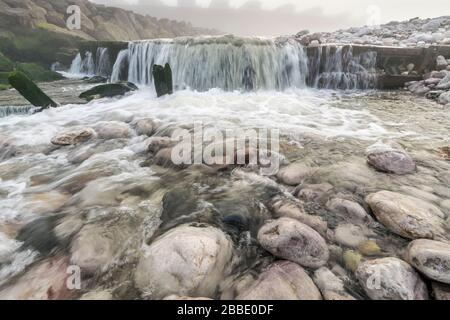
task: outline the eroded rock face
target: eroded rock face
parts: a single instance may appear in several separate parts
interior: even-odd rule
[[[87,141],[96,137],[96,133],[93,129],[89,128],[85,128],[83,129],[75,129],[64,132],[57,135],[51,139],[51,143],[55,145],[65,146],[78,144],[83,143]]]
[[[262,247],[274,255],[281,258],[298,263],[303,266],[313,268],[318,268],[324,265],[329,260],[329,252],[325,240],[316,231],[304,224],[296,220],[289,218],[278,218],[280,219],[268,221],[258,232],[258,240]]]
[[[156,299],[161,299],[173,294],[192,297],[206,297],[213,298],[218,286],[227,273],[233,250],[232,242],[221,230],[207,225],[195,224],[189,224],[177,227],[169,231],[144,248],[135,272],[135,284],[144,294]]]
[[[366,197],[366,201],[369,205],[380,222],[387,228],[398,235],[411,239],[416,239],[420,238],[437,240],[446,238],[446,232],[444,228],[444,223],[445,215],[437,207],[422,200],[394,192],[386,191],[380,191]]]
[[[316,284],[320,290],[325,300],[356,300],[355,298],[346,292],[344,286],[344,282],[335,275],[326,267],[323,267],[315,271],[313,279]]]
[[[0,300],[50,300],[71,299],[72,293],[67,286],[67,281],[70,274],[67,272],[69,265],[67,257],[53,257],[38,263],[28,270],[13,283],[0,291]]]
[[[397,258],[389,257],[365,262],[360,265],[356,271],[356,276],[368,296],[374,300],[428,300],[428,294],[426,286],[416,271],[407,263]]]
[[[431,240],[419,239],[420,240],[415,240],[410,243],[407,250],[407,261],[418,270],[429,278],[443,283],[450,284],[450,244]]]
[[[302,267],[295,263],[288,261],[279,261],[272,264],[264,271],[259,275],[258,279],[238,296],[235,298],[238,300],[322,300],[322,297],[318,289],[312,280]]]
[[[300,163],[294,163],[280,169],[277,174],[277,178],[283,183],[288,185],[295,186],[300,184],[307,178],[313,174],[314,171],[315,170],[305,165]]]

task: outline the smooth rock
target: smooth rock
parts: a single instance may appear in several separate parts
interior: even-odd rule
[[[56,257],[54,258],[50,258],[38,263],[33,266],[11,284],[0,291],[0,300],[60,300],[71,299],[72,293],[67,287],[67,281],[69,276],[68,269],[69,266],[68,259],[64,257]]]
[[[277,174],[277,177],[282,183],[293,186],[296,186],[300,184],[314,173],[314,169],[310,167],[300,163],[294,163],[280,169]]]
[[[450,300],[450,286],[448,285],[443,284],[435,282],[432,283],[433,294],[436,300],[442,300],[446,301]]]
[[[444,223],[445,215],[437,207],[422,200],[401,194],[388,191],[381,191],[371,194],[366,197],[366,201],[369,205],[380,222],[391,231],[403,237],[411,239],[423,238],[428,239],[433,239],[437,240],[446,238],[446,232],[444,228]]]
[[[440,104],[445,105],[449,103],[450,103],[450,91],[446,92],[445,92],[439,95],[438,102]]]
[[[96,133],[93,129],[89,128],[82,129],[77,129],[71,130],[61,133],[57,135],[51,139],[51,143],[55,145],[65,146],[78,144],[83,143],[91,139],[96,137]]]
[[[134,128],[134,129],[138,135],[142,135],[151,136],[153,133],[155,128],[155,124],[153,120],[150,118],[141,118],[143,119],[138,119],[133,121],[131,124],[132,128]]]
[[[360,264],[361,264],[362,258],[362,257],[359,253],[352,250],[346,250],[342,256],[345,267],[348,270],[355,272]]]
[[[426,239],[413,240],[408,246],[407,251],[407,261],[418,270],[429,278],[443,283],[450,284],[450,244]]]
[[[312,280],[302,267],[295,263],[288,261],[278,261],[271,264],[266,270],[261,273],[256,281],[236,298],[236,300],[318,300],[322,300],[322,297],[318,289]]]
[[[230,239],[220,229],[201,224],[193,224],[189,225],[182,225],[169,231],[144,248],[135,273],[135,284],[142,292],[150,294],[152,298],[161,299],[173,294],[184,296],[213,298],[219,284],[227,274],[233,251],[233,245]]]
[[[131,235],[130,230],[119,224],[111,225],[107,227],[99,224],[90,224],[84,226],[79,233],[75,236],[70,249],[72,263],[80,267],[83,273],[91,275],[96,273],[104,271],[125,248],[127,239],[129,239]]]
[[[444,70],[446,69],[448,65],[447,61],[444,56],[440,55],[436,58],[436,69],[439,71]]]
[[[374,145],[374,146],[369,147],[367,154],[367,160],[369,165],[382,172],[402,175],[414,172],[416,169],[416,164],[414,160],[404,150],[398,149],[394,146],[390,145],[382,145],[378,146]]]
[[[340,279],[327,268],[326,267],[322,267],[315,271],[313,279],[315,284],[317,285],[321,292],[325,300],[356,300],[355,298],[346,292],[344,286],[344,282]]]
[[[428,296],[427,287],[415,270],[407,263],[397,258],[391,257],[366,261],[360,265],[356,271],[356,277],[368,296],[373,300],[427,300]]]
[[[318,268],[326,264],[329,258],[329,251],[325,241],[317,232],[308,226],[296,220],[289,218],[281,218],[266,222],[258,232],[258,240],[262,247],[274,255],[281,258],[291,261],[296,262],[305,267]]]
[[[290,218],[295,219],[305,224],[318,232],[323,235],[326,234],[327,228],[327,222],[323,220],[320,216],[311,215],[306,213],[300,204],[292,202],[288,200],[284,201],[283,200],[276,202],[273,206],[274,213],[276,214],[277,218],[286,217]]]
[[[355,248],[364,243],[367,239],[362,228],[358,226],[351,224],[343,224],[338,226],[335,230],[335,241],[340,244],[349,247]]]
[[[104,301],[113,300],[113,296],[111,292],[106,290],[104,291],[99,291],[89,292],[85,294],[80,297],[80,300],[102,301]]]
[[[114,121],[110,122],[100,122],[95,125],[94,128],[98,135],[98,138],[108,140],[113,139],[117,139],[128,138],[132,135],[129,127],[126,123]]]
[[[307,185],[298,192],[297,197],[300,199],[311,202],[319,202],[323,200],[327,197],[329,190],[330,192],[333,188],[332,184],[327,183],[323,183],[321,184]]]
[[[335,214],[339,214],[350,221],[356,221],[367,222],[372,220],[372,219],[367,212],[359,203],[352,201],[344,199],[338,198],[334,198],[329,200],[326,205],[327,209]]]

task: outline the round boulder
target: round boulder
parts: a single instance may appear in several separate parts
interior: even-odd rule
[[[391,257],[364,262],[360,265],[356,271],[356,276],[368,296],[374,300],[427,300],[428,296],[427,287],[418,274],[409,264],[397,258]]]
[[[51,139],[51,143],[55,145],[63,146],[74,145],[78,144],[83,143],[91,139],[96,137],[96,133],[93,129],[89,128],[85,128],[81,129],[74,129],[64,132],[58,134]]]
[[[273,263],[264,271],[259,275],[258,279],[238,296],[235,298],[238,300],[323,300],[320,292],[312,280],[302,267],[295,263],[288,261],[278,261]]]
[[[421,239],[410,242],[407,251],[407,261],[418,270],[429,278],[443,283],[450,284],[450,244],[426,239]]]
[[[142,292],[148,294],[155,299],[160,299],[172,295],[195,297],[208,297],[213,298],[218,286],[227,273],[227,268],[232,257],[233,245],[229,237],[220,230],[211,226],[200,224],[190,224],[177,227],[169,231],[157,239],[149,246],[145,246],[135,272],[135,284]]]
[[[379,221],[391,231],[405,238],[414,239],[422,238],[439,240],[445,238],[446,233],[444,227],[444,223],[445,215],[437,207],[422,200],[394,192],[386,191],[382,191],[371,194],[366,197],[366,201],[370,206]]]
[[[318,268],[326,264],[329,258],[329,251],[325,241],[320,234],[308,226],[296,220],[289,218],[278,218],[280,219],[268,221],[258,232],[258,240],[262,247],[274,255],[281,258],[295,262],[305,267]]]

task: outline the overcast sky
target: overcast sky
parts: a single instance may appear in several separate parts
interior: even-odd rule
[[[250,35],[271,36],[289,34],[294,34],[303,29],[307,29],[311,31],[330,31],[353,26],[360,26],[378,21],[385,23],[394,20],[405,20],[416,17],[426,18],[446,15],[450,15],[449,0],[351,0],[211,0],[91,0],[94,2],[122,7],[161,18],[167,18],[191,22],[195,26],[219,29],[224,32],[242,35]]]

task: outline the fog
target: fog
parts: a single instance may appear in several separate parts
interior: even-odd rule
[[[375,22],[384,23],[394,20],[405,20],[417,17],[425,18],[441,16],[450,13],[448,9],[448,0],[430,0],[424,5],[423,1],[392,0],[341,0],[337,1],[325,0],[303,1],[297,0],[156,0],[92,0],[93,2],[130,9],[139,13],[146,14],[160,18],[166,18],[191,22],[194,26],[210,28],[214,28],[224,32],[240,35],[250,35],[271,36],[287,34],[294,34],[299,31],[305,29],[312,31],[331,31],[354,26],[360,26]]]

